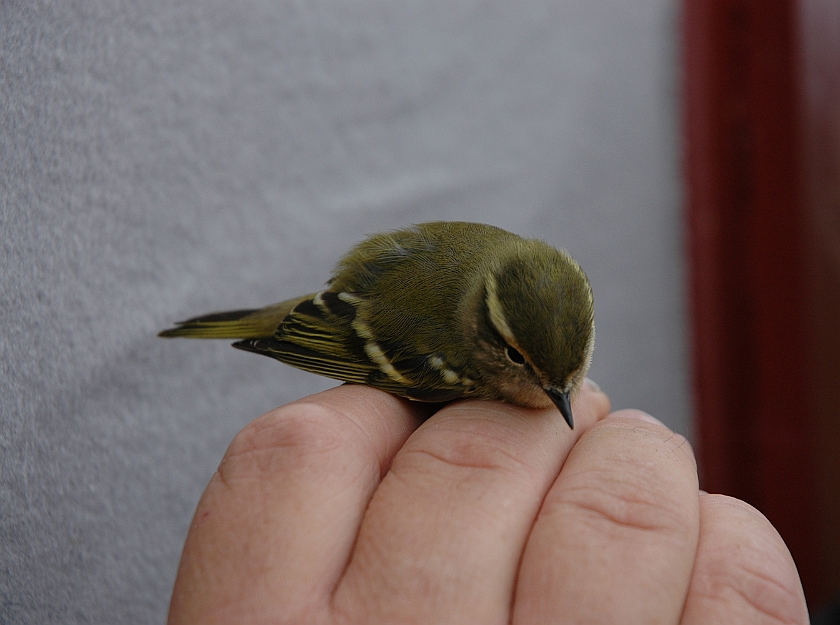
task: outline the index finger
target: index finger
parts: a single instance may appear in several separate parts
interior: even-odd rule
[[[367,387],[347,384],[270,411],[247,426],[234,439],[200,500],[185,544],[170,607],[169,623],[201,623],[260,622],[276,618],[278,605],[291,617],[308,611],[330,594],[349,556],[365,507],[395,454],[422,419],[427,408]]]

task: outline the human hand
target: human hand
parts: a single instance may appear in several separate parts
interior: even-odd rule
[[[537,410],[477,400],[452,403],[422,423],[424,407],[367,387],[345,385],[274,410],[255,420],[235,438],[200,501],[184,549],[170,608],[169,623],[433,623],[808,623],[805,601],[795,566],[779,534],[759,512],[739,500],[699,492],[694,457],[686,440],[637,410],[609,414],[609,398],[587,382],[574,404],[575,431],[569,429],[554,409]]]

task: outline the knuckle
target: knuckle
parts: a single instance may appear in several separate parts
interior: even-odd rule
[[[727,611],[744,615],[739,622],[783,623],[808,623],[808,617],[804,594],[794,562],[782,538],[763,515],[748,503],[723,495],[707,495],[702,498],[706,531],[701,541],[690,593],[702,599],[703,604],[724,607]]]
[[[274,410],[256,419],[237,434],[230,445],[218,469],[218,473],[222,481],[263,476],[285,470],[304,470],[346,443],[346,437],[342,431],[342,421],[340,413],[324,406],[301,403],[291,409],[285,407]]]
[[[433,436],[426,436],[417,444],[404,449],[402,460],[412,457],[424,464],[442,464],[453,468],[513,473],[530,472],[536,470],[526,461],[527,455],[522,453],[513,437],[502,427],[489,427],[485,424],[454,422],[437,428]]]
[[[652,531],[684,540],[696,534],[697,510],[697,479],[693,457],[685,439],[660,426],[644,423],[625,423],[597,427],[582,441],[586,447],[583,454],[592,454],[593,458],[582,470],[563,476],[560,503],[573,507],[582,521],[593,524],[606,531],[610,527],[623,527]]]
[[[583,523],[601,532],[612,533],[621,529],[633,529],[665,535],[686,536],[691,530],[690,519],[676,502],[658,489],[636,483],[632,484],[622,480],[615,480],[613,475],[600,478],[599,483],[582,485],[565,489],[561,503],[572,508],[574,516]]]
[[[720,552],[713,558],[705,563],[704,571],[694,583],[694,591],[714,603],[728,605],[736,612],[751,614],[750,622],[776,623],[781,624],[805,623],[801,592],[783,580],[769,573],[766,567],[757,568],[743,553],[734,555],[729,549],[726,553]]]

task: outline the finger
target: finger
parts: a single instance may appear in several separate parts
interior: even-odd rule
[[[616,623],[677,623],[689,582],[698,536],[699,517],[697,476],[693,455],[686,440],[636,411],[623,411],[595,425],[573,448],[558,478],[547,495],[524,552],[517,587],[513,621],[518,624],[559,622]]]
[[[419,422],[415,406],[382,392],[363,386],[342,386],[277,409],[257,419],[236,436],[201,499],[185,545],[170,608],[170,623],[262,622],[262,618],[276,619],[278,604],[292,621],[320,601],[325,605],[347,561],[367,502],[400,446]]]
[[[399,453],[370,503],[347,571],[336,591],[332,607],[346,622],[508,623],[516,570],[522,549],[544,495],[577,437],[609,412],[609,399],[588,384],[573,404],[576,428],[572,432],[555,409],[535,410],[495,402],[466,401],[444,408],[414,433]]]
[[[793,561],[787,548],[778,533],[764,516],[745,502],[721,495],[702,495],[700,499],[700,536],[697,556],[682,621],[684,625],[715,623],[748,624],[809,623],[803,590]]]

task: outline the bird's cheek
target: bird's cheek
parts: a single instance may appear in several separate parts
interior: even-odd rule
[[[528,383],[521,383],[519,384],[508,384],[504,390],[507,401],[518,405],[536,408],[545,408],[553,405],[550,399],[541,387]]]
[[[527,372],[518,367],[500,367],[492,378],[496,396],[510,403],[522,406],[538,408],[548,407],[552,405],[550,400],[539,383],[534,380]]]

